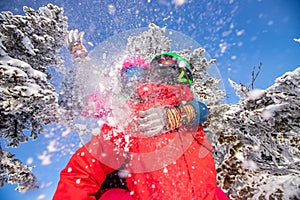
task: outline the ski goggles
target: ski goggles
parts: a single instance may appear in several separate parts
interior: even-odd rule
[[[182,83],[187,84],[191,86],[193,82],[193,73],[191,67],[191,66],[184,58],[177,54],[171,52],[167,52],[162,54],[161,54],[154,57],[150,63],[152,67],[152,70],[160,70],[165,72],[169,71],[169,74],[163,74],[161,75],[169,76],[173,76],[175,71],[176,80],[178,83]]]
[[[128,67],[127,67],[121,70],[121,76],[124,81],[128,81],[134,79],[138,80],[139,79],[141,78],[147,69],[145,67],[139,66],[130,66]]]

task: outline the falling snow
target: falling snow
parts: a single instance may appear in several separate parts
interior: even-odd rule
[[[300,38],[294,38],[293,40],[296,42],[300,43]]]
[[[299,195],[295,189],[299,181],[299,168],[294,167],[299,161],[299,150],[296,145],[299,140],[299,115],[299,98],[299,69],[288,73],[277,79],[273,86],[265,90],[255,89],[244,93],[242,87],[231,81],[232,85],[242,94],[241,103],[232,105],[217,104],[210,104],[213,113],[212,120],[207,128],[214,130],[215,136],[214,141],[216,145],[216,162],[220,170],[220,186],[230,194],[233,199],[238,199],[237,194],[246,193],[254,199],[258,199],[264,197],[273,198],[277,191],[281,191],[283,200],[293,195]],[[42,44],[39,51],[35,49],[29,36],[25,35],[21,32],[22,40],[18,43],[19,47],[7,53],[1,42],[1,57],[0,70],[8,80],[14,77],[20,84],[16,86],[8,85],[9,89],[1,86],[1,93],[6,95],[12,91],[17,98],[6,99],[0,104],[7,114],[16,114],[40,108],[45,104],[49,105],[49,110],[58,110],[58,105],[50,102],[57,102],[58,95],[52,86],[47,84],[49,75],[45,73],[45,63],[55,65],[61,61],[56,55],[57,51],[62,45],[63,41],[56,38],[56,35],[63,35],[66,28],[62,25],[53,36],[57,42],[53,47],[50,42],[45,45],[48,50],[52,48],[56,50],[47,53],[48,57],[38,53],[45,50]],[[42,166],[51,165],[54,153],[71,154],[73,149],[66,146],[77,149],[80,143],[70,144],[69,138],[72,138],[72,128],[66,127],[60,129],[61,134],[58,139],[54,139],[49,133],[49,140],[44,150],[38,157]],[[246,29],[236,29],[234,23],[224,29],[220,28],[222,24],[229,25],[225,18],[218,20],[212,19],[216,21],[213,25],[219,27],[222,37],[229,38],[234,34],[239,37],[246,36]],[[233,44],[226,40],[219,40],[217,56],[228,52]],[[22,134],[23,128],[18,132],[21,141],[8,139],[12,146],[16,146],[21,142],[27,141],[27,137]],[[117,6],[111,4],[106,7],[108,14],[115,17],[118,13]],[[31,107],[31,103],[25,104],[28,97],[44,101],[35,108]],[[183,7],[190,2],[183,0],[173,0],[172,3],[179,7]],[[45,124],[49,122],[52,113],[44,109],[45,113],[40,119],[44,119]],[[174,20],[172,14],[162,16],[162,21],[166,22]],[[22,60],[27,54],[34,55],[26,63]],[[206,8],[214,15],[212,4],[206,4]],[[26,162],[29,166],[34,162],[34,158],[29,157]],[[269,26],[273,26],[277,22],[269,20],[265,22]],[[38,131],[42,130],[41,126],[34,121],[32,121]],[[34,39],[41,40],[40,45],[47,41],[41,36]],[[40,200],[47,198],[43,193],[36,198]],[[249,185],[255,186],[256,191],[248,190]],[[204,30],[192,24],[189,28],[199,28],[199,32]],[[219,102],[215,95],[209,101]],[[251,41],[257,41],[257,36],[250,36]],[[13,30],[16,26],[6,26],[7,30]],[[244,171],[240,173],[236,166],[240,166]],[[293,38],[295,42],[300,43],[300,38]],[[26,48],[26,54],[18,51]],[[231,59],[236,60],[238,56],[232,55]],[[110,72],[109,76],[114,77],[116,73]],[[236,45],[243,46],[243,42],[237,42]],[[33,133],[33,137],[37,138],[39,133]],[[204,28],[208,33],[212,33],[209,28]],[[80,184],[81,179],[77,179],[75,184]],[[89,46],[94,47],[93,42],[88,42]],[[122,175],[126,176],[129,172],[124,171]],[[228,4],[234,4],[234,0],[230,0]],[[164,167],[164,173],[168,173],[168,169]],[[263,19],[265,17],[262,13],[259,18]],[[10,14],[4,15],[10,20]],[[103,54],[103,60],[109,55]],[[67,172],[72,172],[72,168],[68,168]],[[230,73],[234,68],[227,68]],[[11,55],[19,55],[18,59]],[[200,14],[199,18],[207,17]],[[79,156],[86,156],[82,152]],[[1,163],[7,160],[2,158]],[[137,16],[140,11],[135,11]],[[246,183],[241,183],[238,178]],[[152,0],[148,0],[149,5]],[[168,41],[163,41],[162,45]],[[180,17],[177,22],[180,23]],[[78,127],[83,129],[87,127]],[[226,152],[235,152],[232,154]],[[221,12],[220,8],[217,12]]]

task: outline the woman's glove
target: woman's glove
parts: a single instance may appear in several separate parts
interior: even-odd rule
[[[74,57],[74,61],[84,61],[88,59],[88,53],[87,49],[83,46],[83,40],[84,32],[79,32],[79,34],[77,29],[70,31],[69,32],[65,40],[65,44],[68,49],[70,52]]]

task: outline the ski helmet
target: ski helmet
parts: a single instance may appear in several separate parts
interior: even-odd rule
[[[151,67],[152,65],[152,70],[158,69],[162,71],[167,71],[169,67],[169,72],[166,72],[165,76],[170,76],[174,75],[177,82],[187,84],[191,86],[193,82],[193,74],[191,65],[190,65],[186,59],[179,55],[175,53],[171,52],[166,52],[162,54],[160,54],[155,56],[150,63]],[[171,67],[173,70],[172,74],[171,72]]]

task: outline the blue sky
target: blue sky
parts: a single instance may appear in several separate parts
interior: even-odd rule
[[[254,66],[258,66],[261,61],[263,65],[260,74],[255,83],[255,88],[265,89],[273,84],[275,79],[284,73],[295,69],[300,66],[300,43],[293,40],[300,37],[300,1],[296,0],[213,0],[192,0],[188,1],[178,0],[144,0],[140,1],[124,0],[117,1],[111,0],[106,1],[96,0],[66,1],[56,0],[51,1],[13,0],[9,1],[0,1],[0,11],[10,11],[16,14],[23,14],[22,7],[28,6],[36,9],[49,3],[64,7],[65,13],[68,17],[69,29],[75,28],[86,32],[85,43],[90,43],[95,46],[86,45],[90,51],[108,37],[116,33],[134,28],[145,27],[151,22],[155,24],[179,31],[189,36],[205,48],[212,58],[216,58],[218,67],[222,76],[226,91],[228,103],[237,103],[238,99],[228,83],[228,77],[238,83],[249,84],[251,80],[251,72]],[[17,199],[32,200],[51,199],[59,177],[59,172],[66,164],[71,152],[77,149],[80,141],[76,133],[70,133],[66,136],[62,136],[63,128],[53,126],[48,128],[46,133],[33,142],[24,143],[17,149],[8,149],[25,163],[38,166],[33,170],[39,180],[40,189],[31,191],[23,195],[14,191],[15,185],[6,185],[0,189],[0,199]],[[53,80],[58,89],[60,84],[57,78]]]

